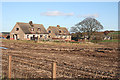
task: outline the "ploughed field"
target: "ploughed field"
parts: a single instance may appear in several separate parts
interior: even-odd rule
[[[85,43],[74,43],[46,42],[35,43],[32,41],[20,41],[8,40],[4,40],[2,43],[2,47],[5,47],[9,49],[3,49],[2,52],[3,53],[2,58],[2,68],[4,77],[7,77],[8,75],[8,55],[12,55],[12,78],[51,78],[52,64],[54,62],[56,62],[57,66],[57,78],[114,78],[116,77],[116,73],[118,66],[117,62],[118,60],[118,53],[119,49],[118,48],[117,43],[111,43],[112,46],[107,45],[102,43],[101,44]]]

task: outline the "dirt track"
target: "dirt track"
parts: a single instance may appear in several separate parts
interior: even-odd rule
[[[109,78],[115,78],[116,74],[116,68],[118,67],[117,62],[118,55],[117,57],[118,50],[119,51],[117,46],[110,47],[102,44],[101,45],[97,44],[92,44],[90,43],[86,44],[80,43],[82,44],[73,43],[75,44],[69,43],[51,43],[53,42],[47,43],[42,42],[40,43],[33,43],[21,41],[10,41],[6,40],[1,43],[3,43],[2,46],[8,48],[7,50],[2,50],[3,56],[3,60],[2,64],[3,68],[3,72],[4,76],[7,76],[8,72],[8,54],[12,55],[12,77],[15,78],[51,78],[51,64],[54,62],[58,63],[57,64],[57,78],[63,77],[68,78],[102,78],[100,77]]]

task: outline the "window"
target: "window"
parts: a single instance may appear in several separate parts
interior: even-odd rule
[[[33,35],[33,38],[35,38],[35,35]]]
[[[67,39],[67,36],[64,36],[64,39]]]
[[[34,31],[34,28],[31,28],[31,31]]]
[[[27,35],[27,38],[29,38],[29,35]]]
[[[18,29],[20,28],[16,28],[16,31],[20,30]]]
[[[41,29],[39,27],[37,31],[41,31]]]
[[[50,29],[48,32],[49,33],[51,33]]]
[[[47,36],[50,38],[52,36]]]
[[[40,39],[42,36],[43,35],[40,35]]]
[[[45,35],[44,37],[46,40],[47,36],[47,35]]]
[[[66,33],[66,31],[63,32]]]
[[[59,33],[61,33],[61,30],[59,30]]]

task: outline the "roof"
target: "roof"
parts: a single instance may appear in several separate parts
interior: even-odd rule
[[[10,34],[10,32],[0,32],[3,34]]]
[[[22,30],[25,34],[33,34],[31,33],[38,34],[43,34],[47,33],[47,32],[43,25],[41,24],[33,24],[33,27],[28,23],[17,22],[17,23]],[[34,31],[31,31],[31,29],[34,29]],[[40,30],[41,31],[38,31],[38,27]]]
[[[11,33],[9,32],[1,32],[0,34],[3,35],[9,35]]]
[[[69,35],[70,34],[66,27],[61,27],[49,26],[49,28],[47,29],[49,29],[54,33],[57,35]],[[60,32],[61,30],[61,34]]]

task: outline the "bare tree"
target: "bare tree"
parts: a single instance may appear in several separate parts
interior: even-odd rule
[[[77,24],[73,27],[71,27],[71,32],[76,32],[87,33],[88,39],[91,37],[92,33],[97,31],[103,29],[103,27],[100,23],[100,21],[99,23],[96,19],[88,17],[88,18],[85,19]]]

